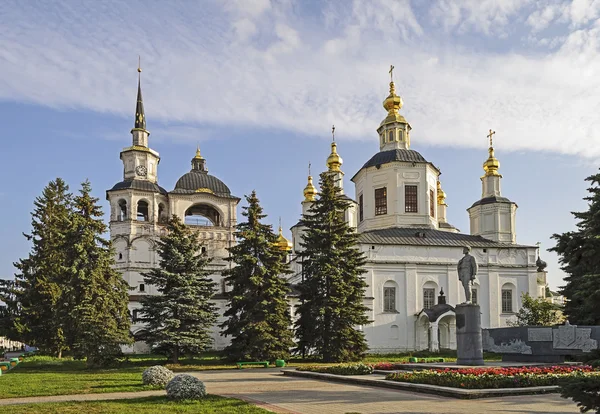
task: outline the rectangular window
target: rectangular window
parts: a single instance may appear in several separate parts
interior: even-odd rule
[[[511,313],[513,312],[512,301],[512,290],[508,289],[503,289],[502,292],[502,313]]]
[[[423,291],[423,305],[425,309],[429,309],[433,307],[435,304],[435,289],[433,288],[424,288]]]
[[[139,290],[140,292],[144,292],[145,290],[145,284],[140,284],[139,286]]]
[[[473,288],[472,291],[471,300],[472,304],[478,304],[478,294],[477,289]]]
[[[375,189],[375,215],[383,215],[387,214],[387,191],[386,187],[383,188]]]
[[[396,295],[396,291],[395,287],[384,287],[384,312],[395,312],[396,310],[395,301]]]
[[[139,311],[137,310],[133,310],[132,317],[132,322],[137,322],[139,317]]]
[[[430,191],[430,215],[431,217],[435,217],[435,197],[434,192],[431,188]]]
[[[405,185],[405,212],[410,213],[414,213],[418,212],[417,185]]]
[[[359,222],[362,222],[363,220],[363,194],[359,195]]]
[[[389,142],[393,142],[394,140],[394,131],[389,131],[388,136],[388,140]]]

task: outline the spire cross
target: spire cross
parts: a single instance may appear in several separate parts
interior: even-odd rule
[[[332,136],[334,142],[335,140],[335,125],[333,125],[332,128]]]
[[[390,69],[388,73],[390,74],[390,81],[393,82],[393,71],[395,67],[392,65],[390,65]]]
[[[281,215],[279,218],[279,227],[281,230],[282,226]]]
[[[489,139],[490,147],[494,146],[493,145],[493,136],[496,132],[491,130],[490,128],[489,133],[487,136]]]
[[[310,177],[311,173],[311,164],[309,161],[308,166],[308,174]]]

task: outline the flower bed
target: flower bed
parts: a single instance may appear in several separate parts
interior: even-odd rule
[[[373,373],[373,366],[366,364],[359,363],[355,364],[342,364],[331,366],[308,366],[296,369],[299,371],[307,371],[312,372],[332,374],[339,375],[367,375]]]
[[[460,369],[440,369],[391,373],[386,376],[386,380],[402,382],[425,384],[468,389],[484,389],[515,388],[558,385],[560,379],[569,377],[586,376],[600,376],[600,371],[596,371],[590,366],[578,366],[574,367],[564,366],[546,367],[508,368],[482,368]]]

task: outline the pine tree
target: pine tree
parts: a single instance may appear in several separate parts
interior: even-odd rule
[[[228,308],[224,316],[229,318],[222,325],[224,336],[232,336],[231,344],[225,349],[229,359],[238,360],[270,361],[278,359],[288,359],[290,350],[294,345],[287,296],[290,291],[284,276],[291,273],[285,261],[285,253],[276,246],[277,236],[272,232],[272,227],[260,222],[266,217],[254,190],[247,199],[248,205],[242,213],[248,220],[237,225],[236,236],[239,244],[229,249],[232,256],[228,259],[236,265],[223,273],[230,288]]]
[[[361,276],[364,272],[365,257],[357,248],[357,233],[344,221],[344,213],[351,205],[343,197],[331,174],[326,171],[320,175],[320,194],[307,214],[302,217],[301,224],[306,230],[301,245],[304,249],[301,255],[304,279],[299,285],[301,303],[297,311],[299,317],[295,325],[299,351],[322,358],[325,362],[360,360],[367,350],[367,344],[363,333],[357,327],[368,323],[367,307],[362,304],[366,285]]]
[[[564,309],[564,313],[571,324],[584,325],[600,325],[600,309],[597,305],[600,301],[600,174],[596,174],[586,178],[592,185],[587,191],[591,194],[583,199],[589,202],[589,211],[572,213],[578,221],[577,230],[551,236],[557,241],[556,246],[548,250],[558,253],[561,267],[568,275],[565,279],[566,285],[560,290],[567,300]]]
[[[68,253],[69,275],[68,282],[63,287],[63,303],[67,304],[69,309],[67,331],[70,348],[75,356],[87,358],[88,367],[104,365],[121,353],[120,345],[131,343],[130,326],[128,311],[128,284],[117,271],[112,268],[115,263],[111,242],[101,237],[108,229],[102,219],[103,213],[97,199],[91,196],[91,186],[88,180],[82,184],[79,196],[74,197],[72,224],[68,239]]]
[[[156,350],[169,356],[173,363],[177,363],[182,353],[197,353],[207,349],[213,344],[210,331],[217,318],[216,308],[211,301],[216,285],[210,277],[207,267],[210,261],[205,255],[200,254],[201,244],[198,238],[198,234],[181,222],[177,216],[173,216],[167,223],[167,234],[160,239],[157,250],[160,256],[160,266],[143,275],[146,284],[153,285],[160,294],[144,297],[142,301],[141,320],[147,323],[147,340]]]
[[[24,236],[33,243],[29,256],[14,264],[19,271],[15,276],[15,287],[13,292],[19,305],[19,313],[14,319],[15,329],[22,341],[37,347],[44,352],[52,353],[60,357],[68,345],[64,329],[67,310],[62,302],[62,289],[66,275],[66,238],[71,226],[71,208],[72,196],[68,191],[68,187],[62,179],[58,178],[45,187],[41,196],[36,198],[32,215],[32,233]]]

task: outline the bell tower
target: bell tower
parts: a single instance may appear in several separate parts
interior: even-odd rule
[[[516,214],[517,204],[511,201],[507,198],[501,195],[501,182],[502,176],[499,172],[500,165],[499,161],[495,156],[493,144],[493,135],[496,133],[490,129],[487,137],[489,141],[488,157],[483,164],[484,175],[481,177],[482,187],[482,198],[476,202],[467,210],[470,218],[470,233],[473,235],[478,235],[497,242],[516,243]]]

